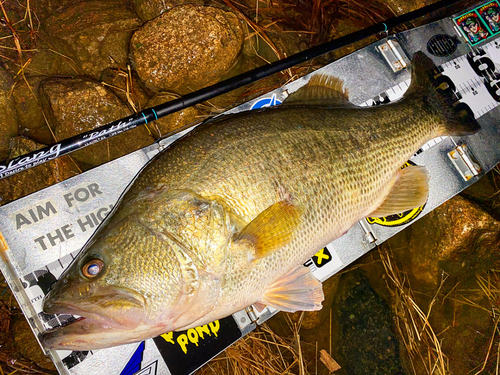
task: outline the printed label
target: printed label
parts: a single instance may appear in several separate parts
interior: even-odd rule
[[[75,187],[68,192],[63,195],[64,200],[68,208],[69,207],[73,207],[79,204],[86,202],[95,198],[103,194],[103,193],[100,189],[99,185],[96,183],[89,183],[83,184],[85,185]]]
[[[468,42],[473,46],[486,40],[499,33],[500,33],[500,4],[496,1],[492,1],[460,16],[455,18],[454,21]]]
[[[99,198],[103,193],[98,183],[86,183],[80,186],[76,186],[62,195],[62,198],[44,201],[28,208],[24,208],[10,215],[16,229],[21,232],[39,223],[49,222],[61,212],[68,212],[68,210],[80,210],[79,206],[85,203]],[[37,248],[43,251],[46,251],[60,244],[76,237],[77,234],[93,230],[102,222],[112,209],[112,204],[97,208],[90,212],[77,218],[75,222],[67,223],[63,225],[59,222],[57,227],[48,231],[46,230],[51,227],[44,224],[42,234],[37,235],[33,240]]]
[[[314,269],[315,269],[323,267],[332,261],[332,255],[329,250],[325,247],[315,254],[314,256],[304,263],[304,267],[305,266],[309,267],[314,265]]]
[[[51,147],[34,153],[30,156],[20,156],[13,159],[6,165],[0,165],[0,178],[8,176],[17,172],[28,168],[34,166],[38,165],[50,160],[54,159],[58,157],[61,151],[61,144],[56,144]]]
[[[90,229],[94,229],[102,222],[109,212],[111,212],[113,205],[108,205],[108,206],[99,208],[96,210],[88,214],[77,219],[76,226],[72,223],[66,224],[33,239],[39,249],[45,251],[54,247],[75,237],[75,233],[79,232],[83,233]]]
[[[496,34],[500,32],[500,6],[495,0],[477,9],[477,12],[492,34]]]
[[[215,321],[205,325],[180,332],[169,332],[153,339],[156,344],[172,375],[182,375],[189,374],[205,363],[210,359],[238,340],[242,335],[233,317],[230,316],[223,319]]]
[[[120,375],[156,375],[157,371],[157,366],[158,362],[157,360],[144,366],[144,353],[146,344],[145,342],[141,342],[135,351],[126,365],[121,372]]]
[[[271,107],[271,106],[280,105],[282,102],[278,100],[277,101],[276,94],[273,94],[271,98],[263,98],[258,100],[251,106],[251,110],[255,109]]]
[[[35,223],[42,221],[45,219],[54,217],[58,212],[54,203],[50,201],[48,201],[38,204],[34,207],[29,208],[19,211],[12,216],[15,222],[15,226],[17,230],[21,230],[26,228],[30,226]]]
[[[463,15],[455,20],[457,25],[468,40],[470,44],[475,45],[489,38],[491,35],[487,28],[484,24],[479,15],[475,12],[470,12]]]
[[[333,275],[335,271],[341,268],[343,264],[334,248],[333,249],[330,244],[324,248],[319,251],[312,257],[307,260],[304,264],[304,266],[308,267],[316,278],[319,280],[326,280],[329,276]]]

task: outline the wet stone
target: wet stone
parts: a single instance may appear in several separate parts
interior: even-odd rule
[[[140,78],[146,83],[147,87],[155,91],[161,90],[178,92],[184,94],[218,82],[223,76],[234,64],[239,54],[243,44],[243,33],[236,15],[217,8],[192,5],[185,5],[176,7],[143,25],[132,37],[130,45],[131,55]]]
[[[46,30],[52,37],[61,39],[74,51],[74,55],[84,74],[99,78],[102,71],[108,67],[126,67],[128,46],[131,34],[142,23],[132,11],[128,9],[125,1],[119,0],[110,0],[108,1],[86,1],[67,8],[63,12],[49,17],[44,24]]]
[[[400,361],[397,337],[392,328],[391,309],[384,300],[380,298],[370,285],[368,280],[361,271],[356,270],[343,275],[340,285],[338,298],[339,304],[339,322],[342,336],[341,347],[346,363],[340,363],[349,375],[360,375],[364,374],[377,375],[389,375],[404,374]]]
[[[206,0],[130,0],[131,5],[136,13],[144,22],[148,21],[177,6],[187,4],[206,5]]]
[[[63,156],[22,172],[10,177],[0,180],[0,205],[2,205],[67,179],[79,173],[79,169],[75,163],[67,156]],[[9,158],[11,159],[35,150],[42,148],[44,146],[26,138],[18,137],[13,140],[13,147]]]
[[[464,303],[457,303],[456,299],[461,299],[461,296],[453,295],[454,300],[448,299],[444,302],[443,308],[435,312],[431,318],[430,323],[433,327],[435,332],[443,332],[439,336],[443,353],[445,353],[449,360],[450,374],[463,374],[474,373],[472,371],[477,364],[482,364],[489,347],[491,335],[494,328],[494,320],[491,315],[487,310],[489,304],[480,298],[480,292],[473,296],[467,295],[468,298],[471,305]],[[494,374],[493,368],[486,368],[485,374]],[[468,282],[462,280],[459,287],[464,288]],[[424,368],[420,368],[419,374],[426,374]],[[470,285],[478,290],[477,285]]]
[[[497,220],[500,220],[500,168],[497,167],[488,173],[479,180],[462,192],[461,196],[476,204],[486,211]]]
[[[145,108],[150,97],[146,91],[142,86],[136,74],[131,71],[120,69],[107,68],[102,72],[101,81],[119,97],[123,102],[127,104],[130,109],[135,112],[139,111]]]
[[[36,51],[29,53],[30,59],[25,67],[25,72],[27,76],[73,75],[78,74],[83,74],[83,71],[75,55],[75,51],[69,43],[59,36],[53,36],[40,29],[36,47]]]
[[[199,111],[194,107],[189,107],[157,120],[148,125],[156,138],[160,138],[174,131],[195,123],[199,120]],[[179,96],[175,94],[162,92],[156,95],[147,103],[147,107],[151,107],[171,101],[178,98]]]
[[[83,79],[51,79],[41,83],[41,92],[44,106],[47,110],[58,141],[96,128],[100,126],[125,117],[131,114],[127,107],[112,91],[95,81]],[[94,166],[114,159],[144,147],[152,143],[153,139],[145,128],[142,126],[84,148],[71,154],[74,158],[87,165]]]
[[[395,14],[400,15],[405,14],[414,10],[425,6],[433,2],[428,0],[416,0],[404,1],[404,2],[396,0],[385,0],[387,5]]]
[[[441,279],[441,273],[442,269],[451,276],[470,273],[481,268],[489,269],[494,266],[500,265],[500,259],[498,255],[500,239],[500,223],[478,206],[457,195],[443,204],[412,225],[409,229],[410,236],[408,244],[409,256],[411,263],[412,273],[418,282],[425,284],[431,289],[437,287]]]
[[[30,2],[30,6],[32,10],[37,17],[42,23],[49,17],[54,13],[61,13],[66,9],[78,3],[86,1],[87,0],[39,0],[37,1]]]
[[[27,359],[35,363],[43,369],[50,370],[56,370],[55,366],[49,358],[43,353],[27,321],[23,316],[19,316],[14,322],[12,329],[13,331],[14,345],[18,353]]]
[[[19,132],[21,136],[27,137],[39,143],[46,144],[51,144],[55,143],[55,139],[53,133],[45,120],[40,102],[38,93],[40,82],[47,77],[40,76],[36,77],[27,77],[26,80],[18,80],[13,90],[12,95],[17,113],[19,124]]]
[[[0,112],[0,160],[4,160],[9,154],[11,139],[18,134],[18,121],[14,103],[9,93],[13,84],[10,74],[0,67],[0,108],[2,109]]]

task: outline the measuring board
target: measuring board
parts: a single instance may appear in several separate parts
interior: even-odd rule
[[[500,161],[500,113],[497,107],[500,101],[500,41],[491,17],[500,6],[498,2],[492,1],[460,13],[453,17],[386,38],[322,68],[315,72],[343,78],[353,104],[364,106],[380,105],[395,101],[403,96],[410,83],[409,65],[411,56],[418,51],[424,51],[438,66],[445,81],[463,103],[469,106],[483,129],[477,134],[466,138],[442,137],[427,143],[408,163],[427,167],[431,177],[429,199],[423,207],[386,218],[367,218],[355,225],[342,237],[328,245],[305,263],[319,280],[323,281],[478,180]],[[36,336],[45,331],[75,319],[72,315],[50,315],[40,311],[43,297],[110,211],[134,177],[151,158],[182,135],[172,137],[1,207],[0,232],[3,236],[4,258],[0,266]],[[184,375],[192,372],[276,313],[274,309],[267,308],[260,312],[250,307],[224,319],[182,332],[167,333],[144,342],[89,352],[44,350],[53,359],[60,374],[85,374],[126,375],[139,374]],[[310,74],[227,112],[232,113],[279,104],[291,93],[308,82]],[[474,20],[481,26],[480,40],[469,32]]]

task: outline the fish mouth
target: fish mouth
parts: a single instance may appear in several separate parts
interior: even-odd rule
[[[129,337],[134,335],[140,325],[144,325],[146,317],[145,306],[145,300],[140,294],[130,290],[125,291],[121,290],[120,293],[96,295],[83,301],[68,301],[50,293],[46,297],[43,303],[43,312],[50,314],[69,314],[79,316],[75,319],[61,326],[45,331],[41,336],[41,340],[45,348],[54,349],[93,350],[135,341],[127,341]]]
[[[126,343],[118,338],[123,336],[128,330],[115,328],[102,322],[97,321],[91,318],[80,317],[75,320],[67,324],[44,332],[41,336],[41,342],[45,348],[59,350],[77,350],[81,351],[90,350],[95,350]],[[102,339],[106,337],[109,338],[105,341]],[[111,339],[115,336],[115,340]]]
[[[41,341],[44,347],[49,349],[64,350],[95,350],[132,342],[138,341],[142,338],[134,338],[140,330],[136,329],[142,324],[142,319],[143,315],[141,311],[137,312],[136,320],[131,324],[127,324],[120,320],[113,319],[93,313],[83,311],[77,307],[65,305],[65,306],[58,305],[58,308],[50,311],[62,311],[66,314],[70,313],[74,315],[78,315],[75,320],[70,321],[58,327],[43,332],[41,336]]]

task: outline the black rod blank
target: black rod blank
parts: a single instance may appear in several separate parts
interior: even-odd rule
[[[194,105],[205,101],[289,68],[376,34],[386,32],[391,29],[457,3],[462,0],[442,0],[435,3],[403,15],[392,18],[385,21],[314,47],[273,63],[260,67],[189,94],[183,96],[179,98],[142,111],[133,115],[117,120],[81,134],[71,137],[54,144],[15,158],[6,163],[0,164],[0,179],[10,176],[43,163],[126,131]]]

